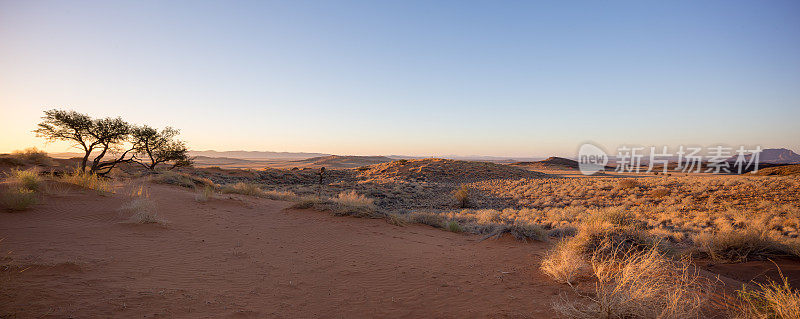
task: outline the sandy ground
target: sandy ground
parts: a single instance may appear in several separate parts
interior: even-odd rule
[[[193,193],[175,186],[145,185],[168,226],[129,224],[117,209],[129,200],[124,189],[111,196],[100,196],[90,191],[69,191],[45,197],[32,211],[0,214],[0,252],[10,251],[14,268],[0,277],[0,317],[153,318],[242,318],[465,317],[511,317],[552,318],[551,302],[565,289],[544,276],[536,269],[548,244],[539,243],[524,244],[508,239],[479,241],[479,237],[452,233],[423,226],[396,227],[381,220],[337,217],[314,211],[283,210],[290,203],[256,198],[223,196],[204,203],[195,201]]]

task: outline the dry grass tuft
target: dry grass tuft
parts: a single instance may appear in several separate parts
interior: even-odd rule
[[[717,261],[730,262],[744,262],[750,260],[764,260],[770,257],[781,256],[789,256],[800,257],[800,247],[796,241],[791,241],[770,235],[767,231],[761,230],[755,227],[747,227],[743,229],[729,229],[716,232],[705,232],[694,236],[693,241],[696,247],[695,251],[703,255],[705,255]]]
[[[793,319],[800,318],[800,291],[793,289],[789,286],[788,279],[780,274],[781,282],[779,283],[771,280],[765,284],[758,283],[756,289],[743,288],[737,292],[741,302],[738,306],[733,308],[735,312],[732,317],[747,319],[763,319],[767,318],[786,319]]]
[[[406,216],[396,213],[387,213],[384,217],[387,223],[391,224],[392,225],[403,227],[409,224],[410,222]]]
[[[647,251],[654,247],[662,248],[662,244],[652,237],[645,231],[629,226],[616,225],[605,222],[597,221],[583,223],[579,226],[577,235],[571,239],[573,247],[577,249],[582,253],[586,255],[608,255],[629,254],[633,252]]]
[[[123,214],[127,214],[129,217],[129,222],[140,224],[153,224],[166,225],[167,221],[157,215],[155,202],[146,197],[142,197],[140,198],[136,198],[121,207],[120,210]]]
[[[271,199],[276,200],[300,200],[298,196],[293,192],[289,191],[271,190],[265,190],[261,188],[261,185],[253,183],[237,182],[239,183],[224,185],[220,187],[220,192],[228,194],[238,194]]]
[[[293,192],[289,191],[269,190],[265,190],[262,192],[262,196],[269,199],[278,200],[282,200],[286,201],[295,199],[299,196]]]
[[[629,178],[625,178],[627,179],[623,179],[619,180],[618,185],[621,188],[625,189],[638,187],[640,184],[638,180]]]
[[[662,198],[667,196],[670,195],[670,190],[667,188],[663,186],[659,186],[651,191],[650,194],[653,198]]]
[[[195,196],[195,200],[198,202],[206,202],[213,197],[214,192],[214,188],[208,185],[205,186],[197,188]]]
[[[344,215],[360,217],[376,217],[377,209],[374,203],[374,199],[359,194],[354,191],[341,192],[336,198],[332,198],[331,200],[334,204],[332,208],[332,214],[342,216]]]
[[[316,196],[302,196],[295,199],[295,203],[288,208],[295,209],[314,209],[322,211],[329,210],[330,202],[327,200],[322,199]]]
[[[409,213],[409,220],[413,222],[430,226],[438,228],[444,228],[446,222],[445,218],[441,215],[436,213],[424,212],[420,212],[417,211]]]
[[[238,194],[259,197],[261,197],[265,194],[258,184],[239,182],[238,183],[226,185],[221,186],[220,191],[227,194]]]
[[[555,281],[572,285],[581,275],[587,271],[588,264],[586,262],[583,253],[567,239],[562,239],[556,243],[554,247],[544,258],[540,268],[544,273],[552,277]]]
[[[545,242],[549,240],[549,232],[539,225],[518,222],[507,228],[507,232],[517,239],[522,241],[533,240]]]
[[[161,171],[153,176],[152,181],[158,183],[164,184],[175,185],[188,188],[193,188],[197,186],[215,186],[213,182],[209,179],[195,176],[188,174],[178,172],[170,171]]]
[[[592,273],[596,281],[594,295],[583,295],[583,301],[570,301],[562,300],[554,304],[554,308],[566,317],[575,318],[687,318],[699,316],[702,308],[707,300],[707,286],[688,261],[675,262],[664,256],[656,248],[645,251],[631,252],[619,254],[593,256],[591,262]]]

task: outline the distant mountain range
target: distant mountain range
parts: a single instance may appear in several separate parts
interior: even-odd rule
[[[328,156],[316,157],[300,160],[293,161],[290,163],[294,163],[318,166],[339,167],[356,167],[374,164],[394,161],[395,159],[383,156],[341,156],[332,155]]]
[[[303,159],[317,157],[329,156],[332,154],[297,152],[282,152],[260,151],[222,151],[207,150],[203,151],[190,151],[189,156],[200,156],[220,158],[247,159]]]
[[[775,164],[800,164],[800,155],[788,149],[782,148],[777,149],[765,149],[759,154],[758,159],[758,163]],[[731,162],[735,162],[739,155],[734,155],[727,161]],[[745,159],[748,163],[751,159],[752,155],[745,155]]]

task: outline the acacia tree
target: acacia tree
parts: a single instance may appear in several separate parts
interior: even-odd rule
[[[35,131],[36,135],[51,141],[66,141],[75,143],[74,147],[79,147],[85,152],[81,162],[81,171],[85,172],[89,164],[88,160],[92,154],[96,154],[89,167],[89,172],[104,175],[120,163],[130,161],[129,154],[134,148],[123,148],[129,138],[131,130],[131,125],[119,118],[92,119],[90,116],[73,111],[52,109],[44,112],[43,120]],[[106,156],[114,154],[113,159],[102,161]]]
[[[134,161],[148,169],[153,170],[160,164],[172,162],[172,167],[183,166],[188,166],[192,164],[192,160],[188,156],[188,150],[184,142],[176,139],[180,132],[179,130],[169,127],[164,128],[160,131],[146,125],[133,128],[131,134],[135,149]]]

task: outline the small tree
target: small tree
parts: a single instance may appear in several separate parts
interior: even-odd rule
[[[148,169],[154,170],[158,164],[167,163],[173,163],[172,167],[181,166],[188,166],[192,164],[192,160],[188,157],[188,150],[184,142],[174,138],[179,134],[179,130],[169,127],[164,128],[160,131],[154,128],[145,125],[133,128],[131,135],[135,149],[134,161]]]
[[[120,118],[93,119],[87,115],[72,111],[52,109],[44,112],[43,120],[35,131],[36,135],[51,141],[65,141],[72,142],[85,152],[81,162],[81,170],[86,171],[89,159],[93,152],[97,154],[91,163],[90,172],[102,175],[107,173],[119,163],[130,161],[129,154],[133,149],[123,150],[123,145],[127,142],[132,127]],[[106,156],[112,154],[119,155],[108,161],[102,161]]]
[[[133,157],[128,157],[134,149],[129,143],[132,126],[118,117],[116,118],[107,118],[94,120],[95,123],[93,133],[100,142],[99,154],[93,160],[90,172],[100,175],[104,175],[111,171],[117,164],[131,161]],[[114,155],[111,160],[102,161],[106,155]]]

